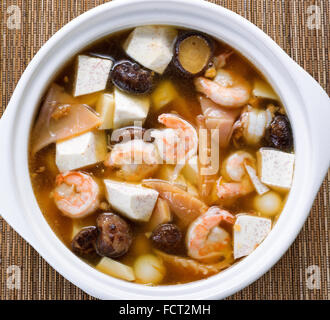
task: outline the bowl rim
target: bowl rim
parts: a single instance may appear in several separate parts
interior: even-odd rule
[[[18,84],[10,104],[11,123],[8,127],[13,140],[7,156],[13,173],[12,188],[18,196],[15,206],[24,212],[21,223],[29,227],[26,238],[46,260],[67,279],[93,296],[105,299],[206,299],[223,298],[238,291],[253,282],[273,266],[278,259],[284,254],[299,232],[307,216],[314,196],[306,192],[308,180],[312,178],[311,154],[313,149],[309,135],[310,125],[304,114],[306,106],[289,67],[288,57],[270,38],[254,25],[238,15],[220,6],[199,0],[192,1],[186,0],[127,0],[107,3],[90,10],[70,22],[57,32],[40,50],[30,63]],[[254,64],[272,84],[286,108],[293,128],[296,154],[296,162],[293,184],[286,204],[281,216],[271,232],[263,242],[252,254],[233,266],[207,279],[179,285],[148,287],[119,280],[106,275],[89,266],[70,251],[53,232],[43,216],[33,193],[28,168],[28,138],[31,127],[40,99],[51,80],[54,73],[72,56],[90,43],[87,39],[93,39],[141,24],[168,24],[191,28],[208,33],[233,47]],[[286,235],[279,238],[280,233]],[[31,104],[34,109],[31,113]]]

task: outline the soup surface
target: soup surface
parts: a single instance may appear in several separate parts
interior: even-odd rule
[[[179,284],[206,278],[217,273],[250,254],[264,240],[281,213],[291,186],[294,166],[293,140],[290,122],[278,97],[264,77],[243,57],[229,46],[205,34],[192,30],[184,30],[170,26],[143,26],[115,34],[96,42],[75,56],[54,78],[43,99],[30,139],[29,167],[34,192],[41,210],[50,226],[67,247],[99,271],[124,280],[150,285]]]

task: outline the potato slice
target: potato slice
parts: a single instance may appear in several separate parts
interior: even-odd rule
[[[153,110],[157,111],[162,108],[164,107],[179,97],[178,93],[172,82],[168,80],[163,80],[157,87],[152,94],[151,98],[152,100],[152,106]]]
[[[257,97],[269,99],[278,101],[279,99],[277,95],[269,84],[262,80],[258,79],[257,78],[254,82],[253,93],[254,96]]]
[[[102,123],[99,128],[103,130],[112,129],[113,127],[114,108],[115,108],[114,98],[113,94],[105,93],[98,98],[96,105],[96,112],[99,113]]]
[[[134,281],[135,279],[135,275],[132,267],[130,267],[124,264],[107,257],[103,257],[100,262],[96,265],[96,269],[111,276],[124,280],[130,281]]]

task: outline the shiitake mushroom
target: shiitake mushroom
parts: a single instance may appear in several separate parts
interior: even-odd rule
[[[127,60],[117,62],[113,67],[110,76],[114,85],[123,91],[132,94],[144,94],[148,93],[152,90],[154,81],[154,72],[145,68],[141,67],[138,63]]]
[[[292,151],[293,145],[293,138],[291,126],[288,118],[284,115],[276,115],[270,124],[266,131],[265,139],[267,146],[279,149],[283,151]]]
[[[94,226],[89,226],[91,227],[86,227],[80,230],[73,239],[71,243],[71,247],[73,252],[78,255],[83,257],[87,257],[96,253],[95,250],[95,244],[98,234],[97,228]]]
[[[132,238],[131,229],[128,223],[124,219],[117,215],[112,213],[101,213],[97,218],[96,223],[98,231],[98,236],[96,242],[96,250],[99,255],[104,256],[111,258],[117,258],[122,256],[126,254],[132,243]]]
[[[183,246],[182,242],[183,236],[181,231],[175,224],[171,223],[165,223],[167,224],[162,224],[156,227],[153,231],[150,238],[154,247],[160,250],[170,254],[177,254],[182,252]]]
[[[175,43],[174,47],[173,64],[182,75],[189,78],[201,75],[207,68],[213,56],[214,48],[214,44],[211,38],[206,35],[195,31],[184,33],[178,37]]]

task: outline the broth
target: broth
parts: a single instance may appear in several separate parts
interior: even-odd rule
[[[111,207],[105,195],[107,191],[102,180],[106,179],[133,184],[140,184],[142,180],[134,181],[126,181],[118,175],[118,167],[109,166],[102,161],[84,167],[71,170],[85,173],[96,181],[100,189],[100,203],[93,212],[84,217],[72,219],[61,211],[54,200],[54,193],[56,177],[61,174],[56,162],[56,144],[52,143],[37,152],[32,152],[35,141],[32,134],[30,141],[30,149],[29,164],[31,179],[35,195],[40,208],[49,225],[63,243],[71,250],[73,237],[82,227],[95,226],[97,217],[104,212],[112,212],[121,216],[131,228],[132,242],[127,252],[119,257],[113,257],[114,260],[132,268],[136,272],[136,262],[138,258],[147,254],[157,257],[164,266],[163,279],[149,282],[137,277],[133,280],[138,283],[167,285],[184,283],[198,280],[212,275],[216,272],[204,273],[198,272],[193,268],[184,268],[179,264],[169,263],[165,257],[157,254],[152,236],[153,230],[148,229],[148,222],[134,221]],[[225,52],[231,52],[221,69],[244,78],[251,87],[250,98],[240,107],[226,106],[227,110],[240,110],[235,119],[236,127],[226,148],[220,148],[220,168],[216,175],[216,181],[220,187],[222,182],[232,189],[234,183],[240,184],[242,180],[223,180],[219,182],[219,178],[224,176],[223,172],[227,157],[237,152],[246,152],[254,158],[250,166],[255,167],[261,160],[256,155],[262,147],[270,147],[277,152],[283,152],[282,146],[275,143],[285,140],[281,135],[285,130],[286,118],[284,108],[278,99],[268,98],[274,93],[260,72],[237,52],[222,42],[212,39],[214,46],[212,56],[216,57]],[[163,74],[152,73],[154,85],[151,92],[144,94],[151,97],[151,105],[143,126],[147,129],[152,128],[162,130],[165,126],[159,123],[158,118],[161,114],[170,113],[179,116],[196,128],[198,115],[203,114],[198,96],[202,95],[205,99],[203,92],[197,92],[194,81],[209,72],[208,80],[214,82],[214,76],[216,61],[212,58],[202,73],[193,77],[179,72],[172,60]],[[251,217],[270,219],[273,225],[277,220],[284,205],[289,188],[275,187],[270,183],[266,185],[258,180],[267,179],[261,176],[262,168],[257,170],[258,181],[267,189],[268,199],[258,195],[251,179],[243,167],[244,176],[251,190],[227,198],[227,189],[223,200],[216,196],[206,206],[216,206],[231,213],[235,220],[238,213]],[[77,56],[82,55],[99,59],[112,59],[115,63],[112,68],[120,61],[133,61],[122,48],[132,30],[128,30],[108,36],[96,42],[74,57],[59,73],[53,82],[64,88],[66,93],[71,94],[77,84]],[[234,224],[223,223],[220,228],[230,239],[220,255],[216,260],[193,258],[186,248],[174,255],[204,265],[213,265],[222,261],[228,261],[226,267],[243,257],[233,258],[234,233],[239,231]],[[242,119],[240,127],[238,121],[242,118],[242,114],[252,110],[263,111],[270,110],[271,117],[260,139],[255,143],[248,142],[248,128],[244,127]],[[155,92],[160,84],[167,82],[179,93],[179,97],[159,108],[155,108]],[[95,109],[98,100],[103,93],[113,93],[115,86],[109,79],[105,89],[90,94],[79,96],[79,102]],[[196,182],[196,177],[189,176],[189,170],[185,170],[183,176],[186,184],[182,190],[202,201],[199,186]],[[146,178],[164,178],[164,172],[173,170],[174,165],[162,164]],[[183,226],[179,216],[171,208],[173,219],[170,223],[179,226],[183,238],[187,238],[187,226]],[[103,256],[93,254],[81,259],[93,266],[98,266]],[[269,134],[276,117],[280,117],[280,129],[276,128]],[[176,41],[191,31],[177,29],[179,33]],[[265,93],[254,85],[259,82],[266,86]],[[292,145],[285,150],[285,154],[293,154]],[[105,130],[108,139],[112,132],[111,128]],[[274,205],[278,205],[277,213],[271,212]],[[181,189],[180,181],[173,184]],[[216,182],[211,190],[217,190]],[[184,239],[181,246],[186,247]],[[244,188],[240,185],[239,193]],[[206,237],[205,242],[212,241]],[[251,109],[245,109],[248,104]],[[248,119],[253,119],[250,113]],[[275,136],[280,131],[280,137]],[[230,175],[232,168],[228,169]],[[120,107],[115,105],[115,110]],[[242,167],[247,162],[242,162]]]

